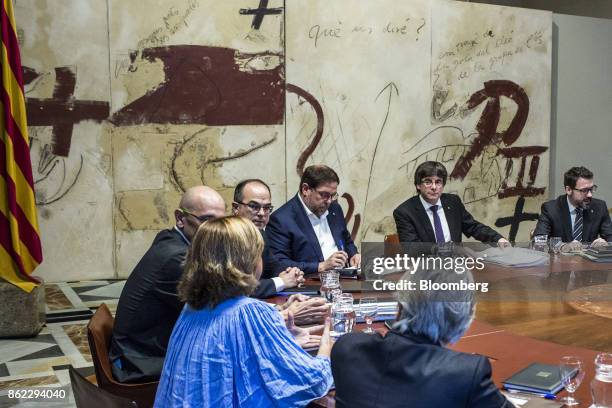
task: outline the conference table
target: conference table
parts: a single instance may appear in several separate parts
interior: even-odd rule
[[[580,407],[589,407],[591,403],[590,384],[594,376],[594,358],[600,352],[612,352],[612,263],[597,263],[576,255],[551,255],[550,264],[525,268],[506,267],[489,264],[482,270],[473,272],[475,282],[489,282],[489,292],[479,294],[475,320],[462,339],[450,348],[458,351],[484,355],[491,361],[494,382],[500,389],[504,380],[533,362],[558,364],[562,356],[572,355],[580,357],[584,363],[586,376],[574,396],[581,401]],[[372,292],[368,281],[342,280],[343,287],[351,291],[356,299],[365,294],[387,297],[392,293]],[[334,407],[334,391],[314,402],[311,406],[322,407]],[[388,331],[383,323],[374,323],[374,328],[383,336]],[[318,286],[318,277],[307,277],[306,286]],[[272,302],[281,302],[283,298],[277,297]],[[567,395],[562,390],[557,397]],[[361,330],[360,324],[353,330]]]

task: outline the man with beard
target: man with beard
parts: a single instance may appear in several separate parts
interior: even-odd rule
[[[612,241],[612,225],[606,203],[601,200],[592,197],[597,188],[593,181],[593,173],[584,167],[572,167],[564,175],[565,194],[561,195],[556,199],[544,203],[541,208],[541,213],[533,235],[544,235],[561,237],[563,242],[572,242],[579,243],[584,242],[591,243],[591,246],[600,246]]]
[[[457,195],[443,193],[448,174],[442,163],[432,161],[428,161],[419,165],[415,171],[414,182],[418,194],[407,200],[396,208],[393,213],[400,242],[421,243],[433,243],[442,244],[446,242],[462,242],[462,233],[483,242],[496,243],[501,247],[509,246],[510,242],[491,228],[475,220],[467,210]]]
[[[339,178],[334,170],[324,165],[313,165],[306,168],[301,178],[298,194],[272,214],[266,231],[272,255],[278,261],[281,268],[296,267],[307,273],[315,273],[336,268],[344,267],[347,263],[353,266],[359,266],[361,258],[347,228],[342,209],[336,201],[338,197],[337,189],[339,182]]]

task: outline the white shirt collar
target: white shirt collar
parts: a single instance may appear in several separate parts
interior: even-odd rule
[[[439,206],[436,208],[438,209],[442,208],[441,204],[441,200],[440,197],[436,203],[437,204],[431,204],[425,200],[423,198],[421,194],[419,194],[419,198],[422,204],[426,211],[428,211],[429,210],[431,206],[435,205]]]
[[[298,197],[306,213],[309,218],[312,217],[319,220],[323,220],[328,215],[329,211],[327,209],[320,217],[315,214],[308,208],[304,202],[301,197],[301,195],[298,191]]]
[[[176,226],[174,226],[174,228],[180,235],[185,242],[189,245],[190,245],[190,242],[184,234],[183,231]]]

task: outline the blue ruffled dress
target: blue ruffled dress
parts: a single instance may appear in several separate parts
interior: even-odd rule
[[[155,401],[155,407],[301,407],[326,394],[333,383],[329,358],[311,356],[295,343],[280,314],[269,304],[247,297],[237,297],[225,301],[213,309],[196,310],[186,305],[173,329]]]

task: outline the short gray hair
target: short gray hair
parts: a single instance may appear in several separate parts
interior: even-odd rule
[[[444,345],[457,342],[469,327],[473,318],[476,303],[474,292],[470,290],[441,291],[437,290],[419,290],[419,281],[428,279],[431,283],[446,284],[458,283],[462,280],[466,283],[473,283],[473,276],[469,270],[462,274],[449,270],[434,270],[420,271],[414,274],[407,273],[403,276],[402,280],[415,282],[416,290],[405,290],[396,292],[400,310],[399,317],[393,328],[399,332],[427,337],[432,343],[440,343]]]

